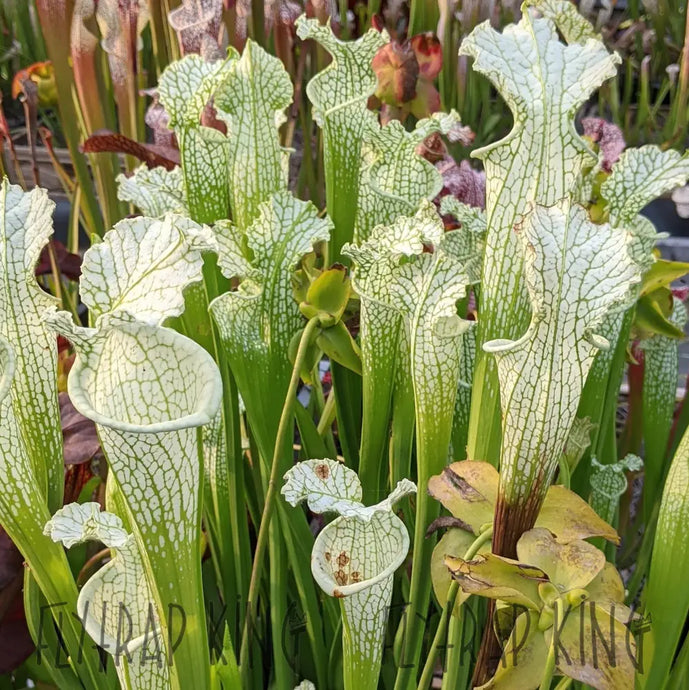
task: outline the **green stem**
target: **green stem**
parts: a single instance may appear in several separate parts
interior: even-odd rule
[[[445,636],[447,626],[450,616],[454,610],[456,598],[459,591],[459,585],[458,581],[453,579],[448,590],[446,602],[425,664],[418,687],[419,690],[425,690],[430,687],[432,681],[436,659],[441,642]],[[478,535],[465,554],[463,560],[470,560],[477,554],[479,550],[492,536],[492,525]]]
[[[317,427],[317,431],[321,437],[325,437],[333,423],[336,416],[335,395],[334,391],[331,391],[326,400]]]
[[[357,471],[359,464],[359,451],[361,439],[362,382],[360,376],[354,372],[335,362],[331,362],[331,372],[333,388],[335,395],[336,414],[338,422],[339,437],[344,457],[348,466]]]
[[[416,413],[416,436],[417,482],[418,490],[416,508],[411,576],[408,600],[404,618],[404,652],[403,661],[398,670],[394,690],[410,690],[415,687],[425,632],[424,623],[428,612],[432,584],[428,575],[435,539],[426,537],[426,528],[439,514],[440,506],[427,492],[428,483],[431,477],[442,472],[448,457],[454,407],[454,400],[448,391],[443,391],[435,387],[432,392],[424,383],[427,372],[413,371],[412,376]],[[412,343],[411,361],[415,361],[415,348]],[[438,406],[438,399],[452,403]],[[456,378],[453,383],[456,394]]]
[[[490,338],[479,338],[477,346],[477,358],[471,396],[472,401],[468,429],[467,457],[477,460],[489,462],[497,467],[499,463],[502,437],[501,420],[501,414],[496,364],[489,356],[480,349],[480,343]]]
[[[562,626],[565,614],[564,602],[561,598],[556,601],[555,614],[555,622],[553,628],[553,634],[547,657],[546,664],[539,690],[550,690],[556,665],[556,659],[560,628],[557,626]]]
[[[571,479],[571,475],[569,465],[567,459],[564,454],[561,454],[558,462],[559,464],[559,478],[558,483],[564,486],[568,489],[570,488]]]
[[[451,616],[448,625],[447,647],[443,663],[442,690],[454,690],[458,688],[469,688],[473,669],[473,659],[477,658],[479,640],[475,640],[475,633],[467,634],[467,627],[471,624],[473,630],[481,630],[487,622],[484,609],[485,602],[479,597],[471,597],[458,611],[457,616]]]
[[[263,0],[252,0],[251,5],[251,26],[251,38],[262,47],[265,46],[266,40],[264,24],[265,22],[265,10]]]
[[[244,506],[244,477],[237,391],[236,384],[230,370],[215,327],[208,312],[208,304],[225,289],[225,285],[219,285],[219,275],[215,261],[206,255],[203,269],[204,283],[190,288],[186,293],[185,311],[180,319],[180,330],[208,351],[216,361],[222,377],[224,393],[219,433],[223,440],[219,445],[221,452],[212,454],[205,458],[204,484],[206,488],[203,511],[213,560],[216,567],[218,585],[226,606],[233,607],[238,598],[244,602],[248,589],[250,556],[251,550]],[[198,222],[214,222],[207,217]]]
[[[345,0],[339,0],[339,20],[342,40],[348,40],[350,37],[349,27],[347,13],[348,15],[349,3]]]
[[[163,26],[166,27],[166,39],[170,63],[180,59],[182,55],[177,33],[166,19],[170,13],[179,3],[175,0],[161,0],[162,10],[162,15],[165,19],[163,21]]]
[[[672,139],[678,142],[686,126],[687,118],[687,103],[689,99],[689,11],[686,11],[686,17],[685,40],[681,56],[679,83],[679,89],[677,101],[677,108],[675,118],[675,126]]]
[[[283,639],[283,627],[288,615],[287,578],[278,568],[272,567],[269,573],[269,593],[270,629],[272,640],[274,641],[271,668],[273,676],[272,680],[276,688],[290,688],[294,685],[293,680],[293,673],[286,655],[286,647],[282,644],[275,644],[275,641]],[[290,529],[277,519],[269,525],[268,550],[268,559],[271,564],[282,563],[286,561],[287,555],[284,540],[280,536],[281,529]],[[244,671],[243,665],[240,670]]]
[[[402,323],[401,317],[382,305],[366,300],[361,303],[360,320],[360,337],[362,368],[362,414],[359,474],[365,496],[375,503],[383,497],[387,478],[386,453],[389,443],[390,429],[394,406],[398,404],[398,397],[395,391],[396,380],[402,377],[397,361],[401,346],[400,342]],[[407,399],[412,401],[411,415],[411,426],[413,430],[413,391],[410,383]],[[403,473],[400,478],[410,476]],[[393,475],[392,480],[393,486],[395,479]]]
[[[164,8],[160,2],[148,2],[149,10],[153,56],[156,77],[159,79],[163,71],[171,61],[168,42],[169,36],[166,32],[167,16],[164,12]]]
[[[248,686],[248,658],[250,646],[250,621],[254,620],[257,607],[258,592],[268,539],[271,518],[275,508],[280,465],[280,456],[289,432],[293,427],[293,410],[301,372],[308,348],[319,325],[319,319],[315,317],[309,320],[302,334],[294,364],[291,378],[280,418],[264,506],[257,539],[248,594],[247,611],[242,638],[240,657],[240,669],[244,685]]]
[[[438,4],[429,0],[412,0],[410,6],[408,35],[411,36],[426,31],[431,31],[436,32],[439,18]]]

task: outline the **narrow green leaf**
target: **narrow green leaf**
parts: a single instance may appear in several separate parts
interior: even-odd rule
[[[213,666],[213,671],[221,686],[216,690],[231,690],[240,686],[241,680],[239,670],[237,664],[229,630],[229,625],[226,623],[223,639],[223,647],[219,658]]]
[[[326,443],[319,433],[316,424],[312,418],[310,412],[302,404],[295,404],[295,416],[305,457],[309,458],[322,457],[335,454],[334,450],[330,452]]]
[[[40,667],[41,674],[48,677],[43,678],[36,674],[38,680],[52,681],[60,690],[82,690],[83,686],[73,668],[59,663],[61,654],[59,650],[63,649],[64,641],[58,637],[55,626],[45,624],[45,607],[49,605],[47,599],[43,595],[30,568],[26,568],[24,577],[23,596],[24,610],[27,626],[32,639],[41,640],[42,646],[41,652],[34,655],[27,661]],[[114,687],[117,679],[113,676],[111,686]],[[73,610],[76,612],[76,603]]]

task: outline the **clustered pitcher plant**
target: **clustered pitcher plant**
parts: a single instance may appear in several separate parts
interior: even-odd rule
[[[407,127],[395,119],[383,124],[370,105],[378,83],[371,62],[391,37],[372,28],[357,40],[343,41],[315,17],[296,20],[298,38],[316,43],[321,69],[304,87],[319,131],[326,206],[296,197],[290,182],[295,154],[280,135],[295,89],[281,61],[250,39],[242,51],[188,53],[161,73],[156,95],[180,150],[178,167],[140,167],[118,178],[118,198],[137,211],[95,239],[82,258],[78,309],[63,312],[33,271],[52,234],[52,203],[39,187],[28,193],[4,180],[0,189],[0,478],[0,524],[23,553],[26,618],[52,683],[66,689],[215,690],[253,689],[392,690],[469,688],[680,688],[689,671],[688,610],[689,435],[669,458],[684,305],[669,285],[689,267],[660,259],[654,245],[660,235],[640,210],[689,179],[689,157],[653,146],[625,150],[610,163],[604,143],[578,133],[577,110],[616,72],[619,59],[567,0],[527,0],[520,21],[499,32],[486,21],[465,38],[460,51],[495,88],[513,114],[508,136],[473,152],[485,169],[485,209],[442,191],[445,182],[427,154],[429,142],[455,144],[467,136],[457,112],[436,113]],[[103,491],[63,505],[63,464],[58,397],[58,334],[75,351],[66,386],[75,409],[95,424],[103,453]],[[617,446],[615,412],[626,366],[643,368],[643,443]],[[617,549],[632,497],[641,544],[635,573],[622,579]],[[106,548],[82,576],[69,549],[91,542]],[[642,498],[628,480],[644,473]]]

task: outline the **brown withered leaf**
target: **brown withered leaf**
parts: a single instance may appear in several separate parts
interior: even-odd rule
[[[454,462],[444,469],[442,473],[431,477],[428,483],[428,493],[437,500],[456,518],[462,521],[475,534],[479,533],[483,525],[492,522],[497,495],[499,476],[496,469],[488,463],[468,461]]]
[[[538,588],[539,584],[548,581],[546,573],[540,568],[489,553],[484,553],[469,561],[460,558],[446,557],[445,562],[454,579],[458,581],[463,591],[468,594],[474,594],[537,610],[541,608],[541,601]]]
[[[150,168],[161,166],[170,171],[180,163],[179,151],[169,147],[163,147],[152,144],[143,144],[135,141],[124,135],[115,133],[108,130],[100,130],[86,139],[82,147],[82,151],[88,153],[121,153],[133,156],[145,163]]]
[[[431,477],[428,483],[428,493],[441,503],[454,517],[459,519],[478,535],[482,526],[492,522],[498,493],[499,475],[493,466],[485,462],[465,460],[453,463],[444,469],[442,473]],[[593,509],[578,495],[562,486],[556,485],[550,487],[536,521],[536,527],[545,528],[557,536],[557,541],[562,544],[592,537],[602,537],[614,543],[619,543],[619,538],[615,530],[598,516]]]
[[[472,534],[472,531],[470,525],[460,519],[453,516],[440,516],[431,522],[426,531],[425,535],[427,538],[433,535],[437,530],[446,529],[458,528]]]

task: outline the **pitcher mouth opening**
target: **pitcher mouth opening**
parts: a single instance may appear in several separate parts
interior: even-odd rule
[[[333,566],[343,554],[335,554],[331,551],[326,551],[323,545],[324,539],[344,521],[350,521],[354,518],[340,517],[325,527],[317,539],[314,548],[311,564],[313,577],[322,589],[328,594],[337,598],[347,597],[367,589],[391,577],[407,556],[409,545],[409,536],[403,522],[395,515],[390,512],[391,524],[396,531],[399,547],[389,563],[378,572],[369,577],[357,580],[358,575],[357,571],[336,571]],[[370,530],[375,532],[374,521],[368,522],[360,521],[362,531]],[[337,572],[341,572],[339,578]]]
[[[86,355],[79,355],[68,377],[69,391],[72,403],[79,412],[99,425],[119,431],[135,433],[160,433],[201,426],[212,421],[220,406],[222,397],[221,379],[214,360],[208,352],[188,337],[166,328],[137,324],[136,328],[155,332],[155,341],[147,351],[141,350],[146,356],[138,361],[124,361],[122,357],[123,347],[113,348],[106,338],[119,335],[121,341],[117,345],[127,345],[127,339],[140,348],[130,329],[123,327],[113,328],[99,347]],[[158,362],[163,362],[166,376],[176,388],[169,390],[151,371]],[[150,356],[155,348],[163,350],[156,358]],[[136,421],[136,407],[141,411],[141,421]],[[177,400],[172,399],[176,391],[183,391],[184,395],[177,395]],[[120,376],[111,373],[120,371]]]
[[[85,630],[93,640],[102,640],[110,649],[119,649],[120,657],[132,655],[140,649],[145,648],[158,638],[158,644],[164,648],[163,630],[159,621],[155,621],[155,625],[125,642],[106,632],[105,627],[105,622],[91,613],[91,600],[86,600],[77,606],[77,612],[83,623]],[[84,591],[89,592],[87,583],[84,587]],[[126,607],[117,611],[126,611]]]

